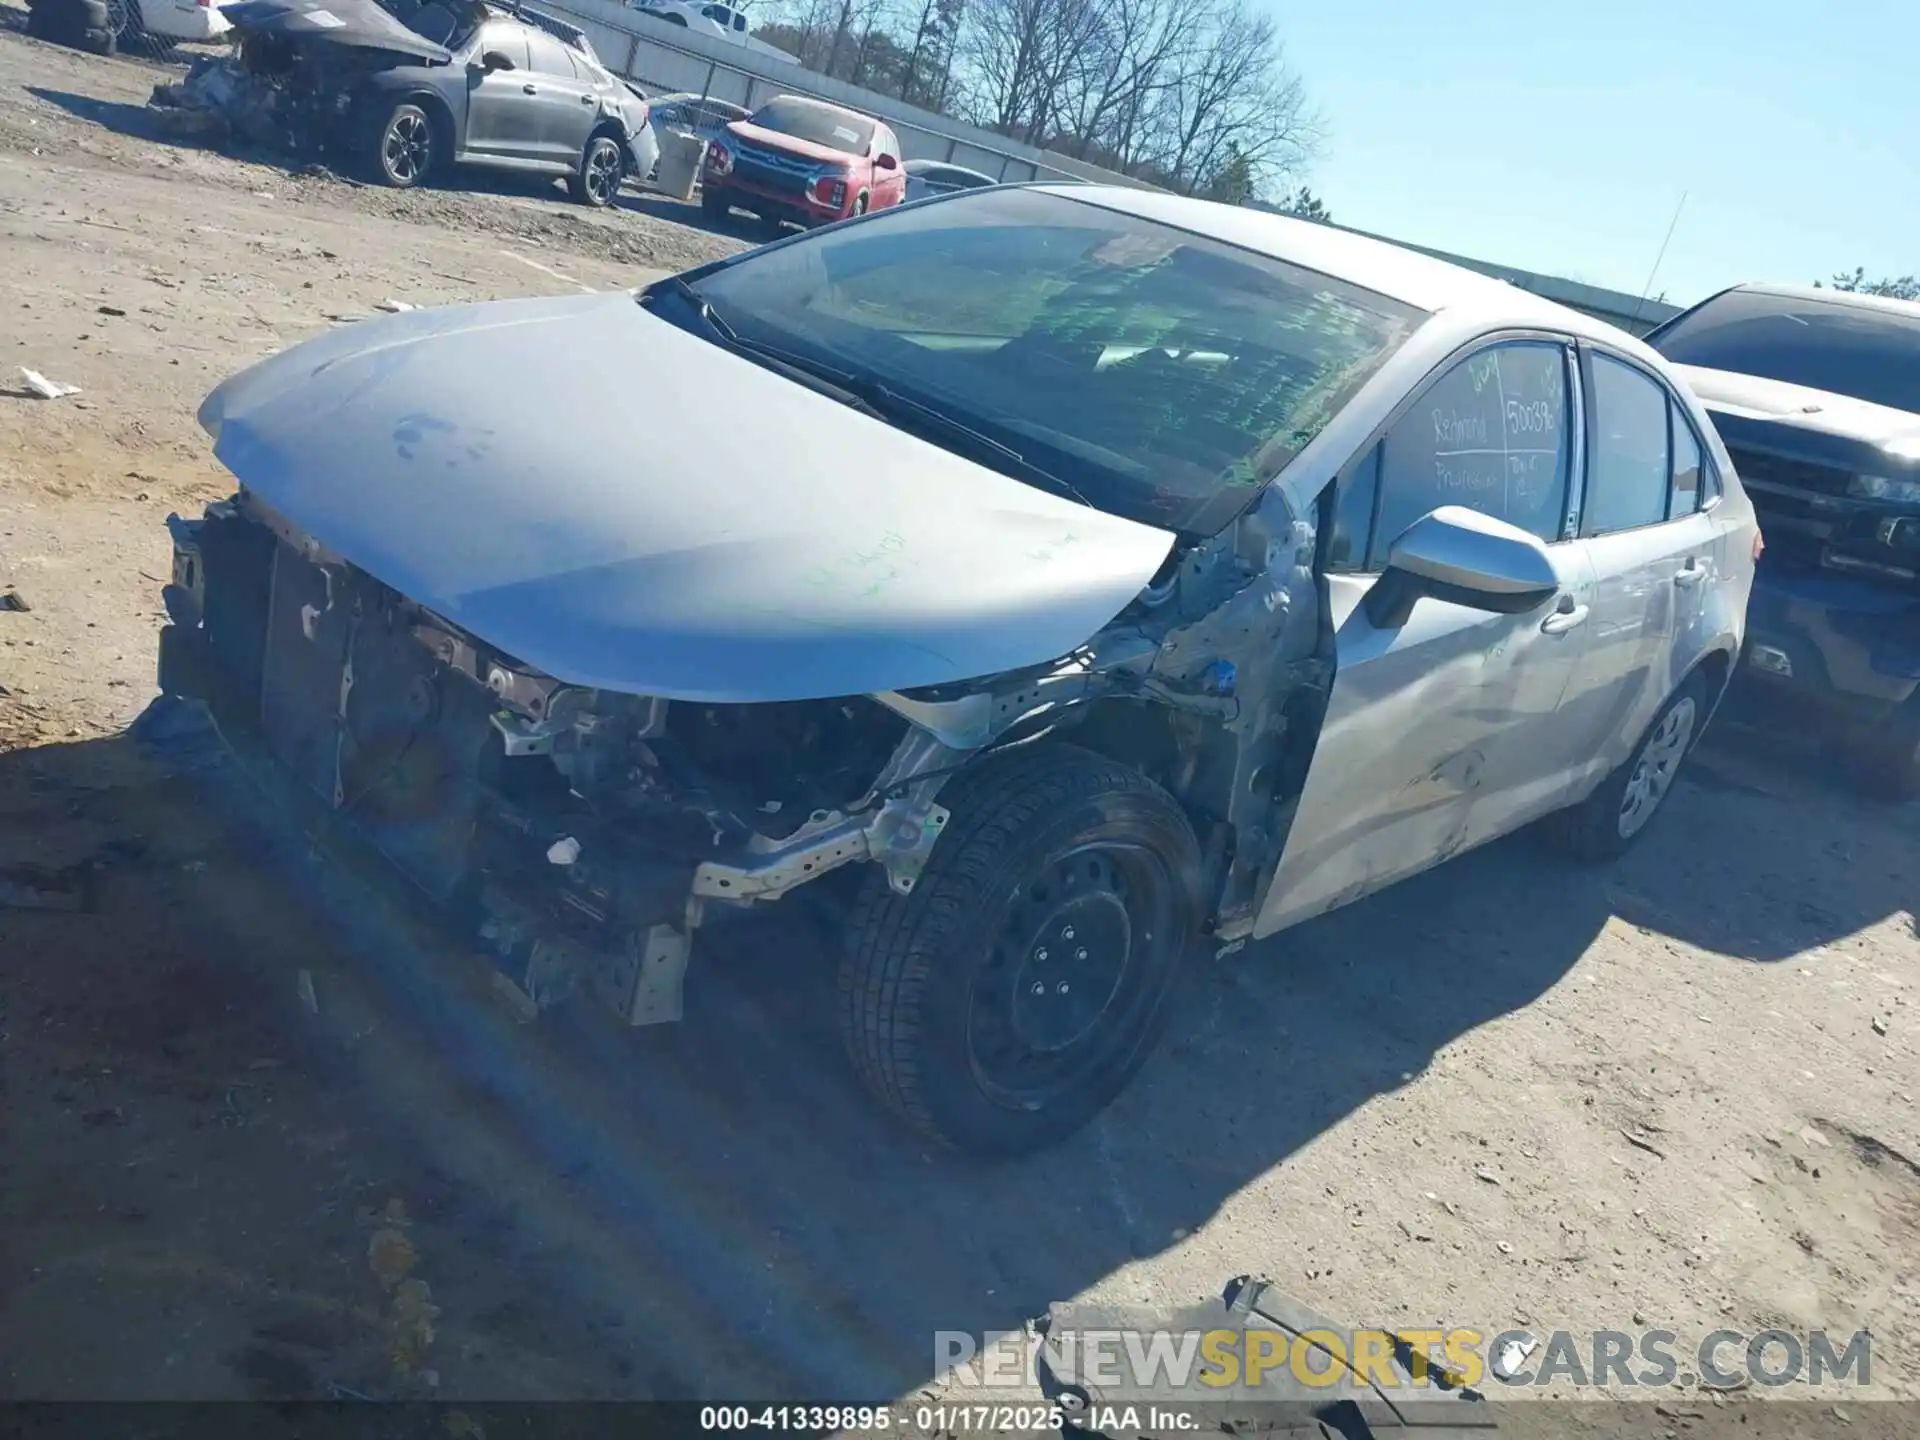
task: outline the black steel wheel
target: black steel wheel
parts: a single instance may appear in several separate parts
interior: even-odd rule
[[[729,222],[731,216],[730,198],[725,190],[708,187],[703,187],[700,201],[703,214],[710,222],[721,223]]]
[[[839,978],[842,1035],[861,1078],[908,1123],[949,1148],[986,1157],[1029,1153],[1066,1138],[1106,1106],[1146,1060],[1164,1025],[1167,998],[1192,940],[1199,913],[1199,854],[1191,828],[1177,803],[1143,774],[1095,754],[1064,745],[1037,745],[963,773],[940,796],[952,816],[917,885],[903,896],[875,869],[855,906]]]
[[[580,168],[569,180],[569,188],[574,200],[595,208],[603,208],[612,204],[616,198],[625,173],[625,156],[621,146],[613,136],[601,132],[589,139],[582,157]]]
[[[865,214],[869,207],[869,195],[865,192],[861,192],[856,198],[851,214],[856,216]]]
[[[432,172],[438,158],[435,129],[431,116],[419,105],[408,102],[394,106],[376,132],[371,167],[376,179],[394,188],[411,188],[424,182]]]

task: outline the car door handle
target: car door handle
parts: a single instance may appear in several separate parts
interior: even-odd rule
[[[589,93],[580,95],[581,104],[590,105],[595,104],[597,97],[593,94]]]
[[[1540,629],[1543,633],[1554,635],[1565,633],[1585,623],[1590,613],[1590,606],[1571,602],[1571,597],[1566,597],[1558,608],[1541,622]]]
[[[523,93],[529,95],[533,95],[537,94],[537,87],[531,83],[523,84]]]
[[[1689,588],[1699,585],[1706,577],[1706,570],[1690,558],[1685,567],[1673,576],[1674,585],[1684,588]]]

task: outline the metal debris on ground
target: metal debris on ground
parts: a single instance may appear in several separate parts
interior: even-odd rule
[[[390,1289],[398,1285],[416,1266],[418,1257],[412,1242],[398,1228],[386,1227],[376,1232],[369,1241],[368,1254],[369,1266],[384,1286]]]
[[[378,303],[376,308],[389,313],[403,313],[420,308],[410,302],[389,298]]]
[[[58,399],[81,393],[81,387],[52,380],[35,370],[22,366],[20,372],[29,391],[41,398],[48,399]]]
[[[1653,1155],[1657,1158],[1666,1158],[1665,1152],[1643,1136],[1632,1131],[1622,1129],[1621,1134],[1634,1147]]]
[[[177,138],[199,138],[216,141],[230,137],[261,142],[277,139],[279,90],[268,77],[252,72],[236,56],[198,57],[183,80],[154,86],[147,110],[159,126]]]
[[[0,611],[15,612],[29,612],[32,608],[26,600],[15,590],[10,589],[0,594]]]

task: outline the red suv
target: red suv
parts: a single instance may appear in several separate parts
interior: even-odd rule
[[[785,221],[808,227],[900,203],[907,187],[898,140],[887,125],[872,117],[817,100],[784,94],[767,102],[745,119],[734,122],[709,146],[702,174],[702,205],[710,219],[724,220],[733,207],[749,210],[775,229]]]

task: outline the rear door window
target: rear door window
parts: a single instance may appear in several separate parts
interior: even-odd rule
[[[1590,440],[1583,529],[1587,535],[1604,535],[1663,521],[1668,516],[1670,467],[1668,398],[1663,388],[1643,372],[1605,355],[1591,356]]]

